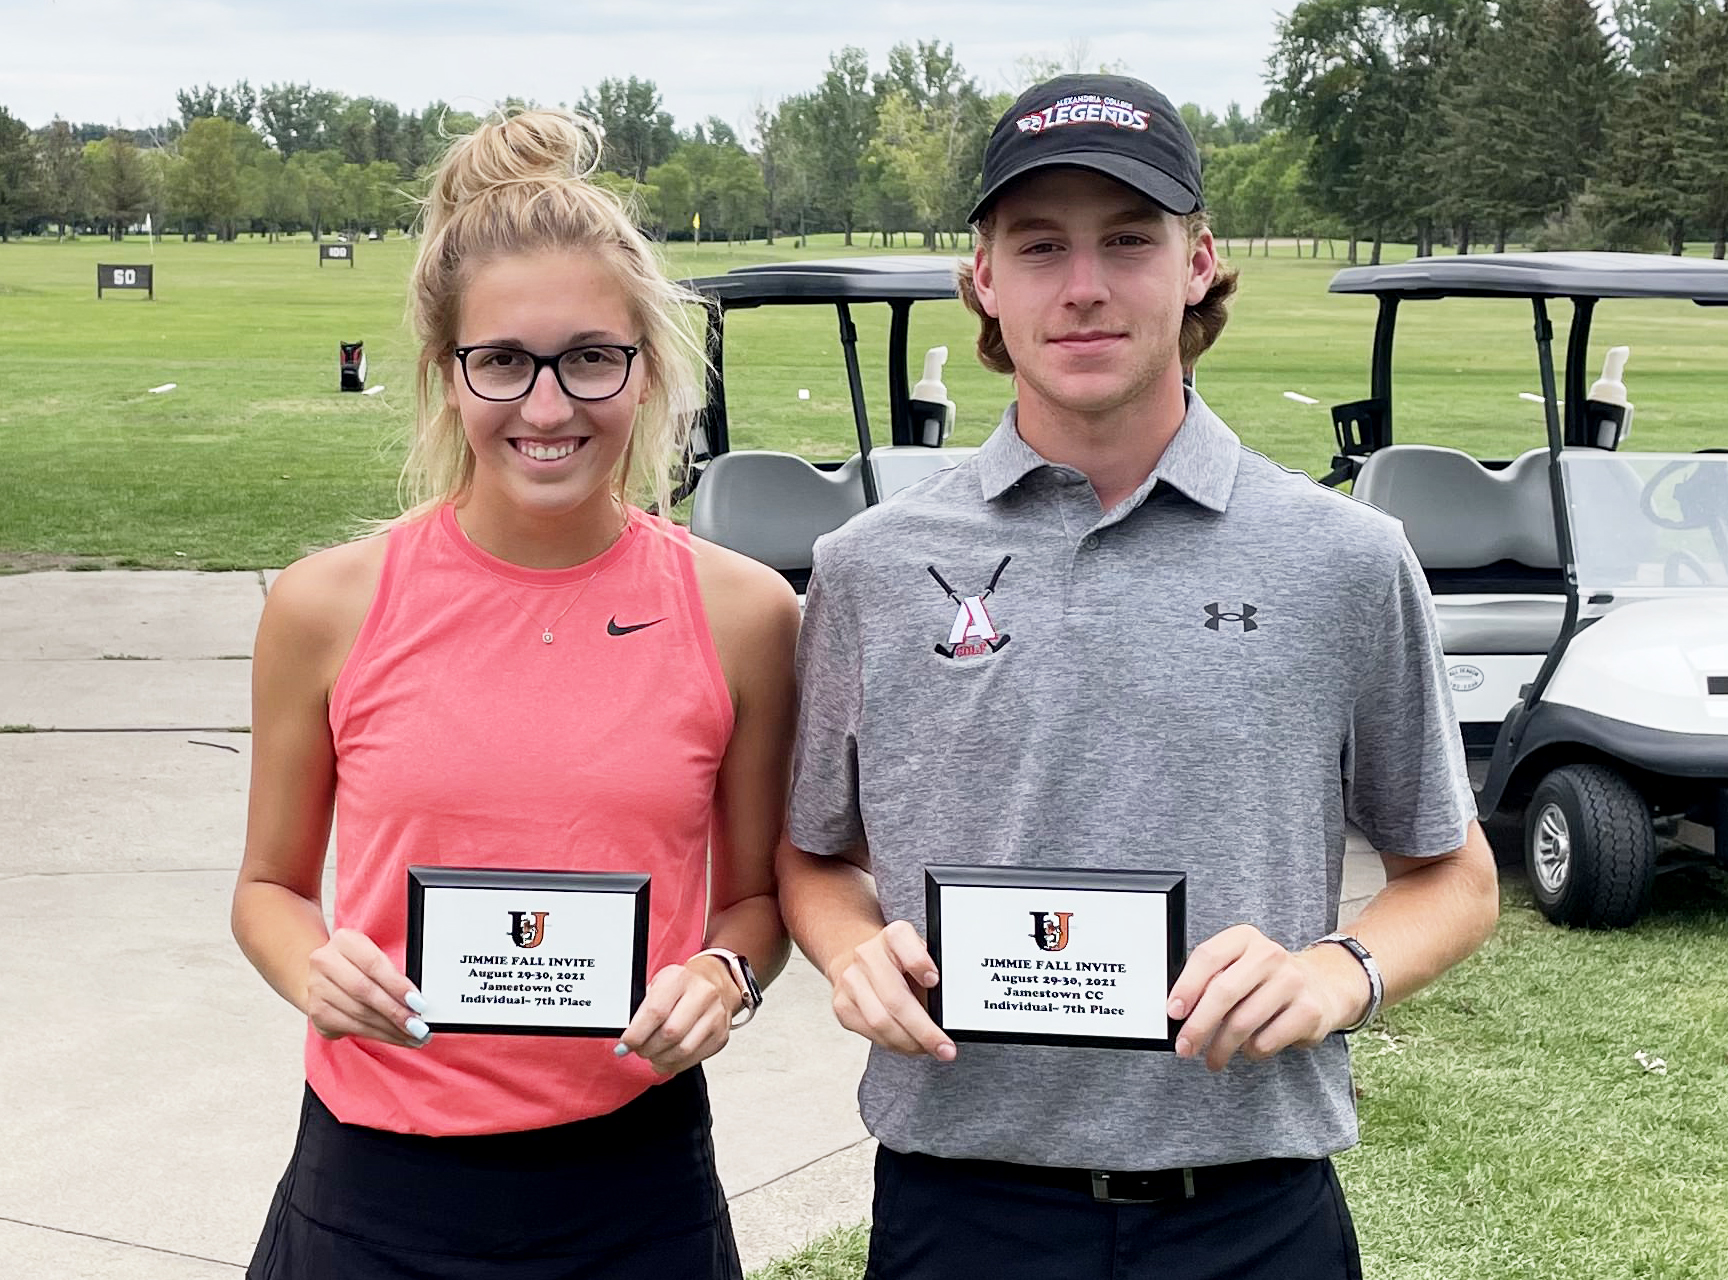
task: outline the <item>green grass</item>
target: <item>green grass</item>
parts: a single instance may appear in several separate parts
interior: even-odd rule
[[[1659,1280],[1719,1280],[1728,1275],[1728,998],[1723,994],[1728,940],[1728,879],[1684,869],[1659,878],[1653,911],[1635,928],[1611,932],[1568,931],[1552,927],[1535,911],[1520,880],[1506,879],[1500,927],[1486,947],[1432,987],[1393,1009],[1354,1041],[1362,1143],[1337,1159],[1362,1244],[1365,1275],[1378,1280],[1594,1280],[1609,1276]],[[863,1272],[867,1235],[853,1227],[754,1274],[757,1280],[856,1280]],[[1649,1072],[1633,1056],[1641,1050],[1667,1063],[1666,1075]]]
[[[395,513],[395,485],[412,411],[413,350],[402,312],[413,245],[403,239],[359,245],[357,266],[318,265],[312,243],[302,236],[279,243],[14,242],[0,249],[0,566],[250,568],[277,566],[350,533],[362,519]],[[1200,390],[1249,443],[1288,465],[1323,472],[1332,453],[1328,405],[1365,395],[1373,302],[1326,295],[1326,283],[1342,259],[1298,259],[1283,245],[1269,257],[1237,257],[1244,283],[1229,329],[1200,369]],[[1519,305],[1454,300],[1404,308],[1396,415],[1401,440],[1442,440],[1486,454],[1508,454],[1540,443],[1541,409],[1516,397],[1538,388],[1528,310]],[[838,457],[851,452],[851,417],[833,311],[780,307],[733,315],[726,366],[734,444]],[[1681,305],[1606,303],[1598,310],[1596,356],[1612,341],[1634,347],[1626,380],[1638,409],[1634,438],[1640,446],[1692,448],[1722,441],[1728,390],[1728,313]],[[949,346],[948,386],[959,407],[957,443],[981,442],[1011,395],[1008,381],[983,371],[972,357],[975,326],[957,303],[927,303],[913,309],[913,358],[939,342]],[[815,237],[811,249],[670,245],[673,274],[706,274],[757,261],[842,253],[837,237]],[[885,428],[885,308],[857,310],[864,378],[879,435]],[[127,292],[95,298],[95,263],[154,260],[159,284],[155,302]],[[366,341],[372,398],[336,392],[336,343]],[[1308,407],[1283,398],[1288,390],[1320,400]],[[170,381],[178,389],[154,396],[147,389]]]

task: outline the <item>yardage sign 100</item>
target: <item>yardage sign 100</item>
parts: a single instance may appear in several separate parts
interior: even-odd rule
[[[133,264],[98,264],[97,271],[98,294],[100,298],[105,290],[145,290],[153,300],[153,269],[151,265]]]
[[[326,260],[345,261],[352,267],[355,260],[354,249],[352,245],[346,244],[319,244],[319,266],[321,267]]]

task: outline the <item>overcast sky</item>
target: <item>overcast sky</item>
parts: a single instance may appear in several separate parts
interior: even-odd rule
[[[306,82],[352,96],[373,95],[412,110],[438,98],[478,111],[509,95],[573,104],[585,88],[608,76],[653,78],[681,128],[711,114],[741,126],[758,100],[769,102],[814,86],[833,51],[852,43],[867,49],[876,72],[895,43],[934,38],[953,44],[958,61],[988,91],[1015,87],[1014,62],[1025,55],[1064,58],[1072,42],[1085,41],[1091,64],[1116,61],[1178,102],[1194,101],[1220,114],[1233,99],[1250,114],[1264,96],[1263,71],[1279,13],[1291,7],[1257,0],[1123,0],[1070,4],[1039,0],[951,0],[775,4],[752,0],[616,0],[603,6],[578,0],[366,0],[341,4],[320,0],[170,0],[0,0],[0,104],[34,127],[56,116],[135,128],[177,115],[176,89],[203,84]]]

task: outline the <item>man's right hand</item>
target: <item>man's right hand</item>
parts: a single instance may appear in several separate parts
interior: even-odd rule
[[[826,973],[833,988],[833,1008],[841,1025],[886,1049],[911,1056],[927,1054],[945,1062],[956,1058],[956,1046],[931,1019],[921,998],[924,991],[935,986],[940,977],[925,945],[909,922],[901,920],[892,922],[861,945],[836,957]]]
[[[403,1047],[421,1048],[431,1039],[425,1023],[418,1015],[425,1007],[419,994],[369,937],[354,929],[338,929],[323,946],[311,953],[307,986],[307,1013],[312,1026],[326,1039],[360,1036]]]

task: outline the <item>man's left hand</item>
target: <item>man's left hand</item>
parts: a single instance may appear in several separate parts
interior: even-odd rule
[[[1262,1061],[1289,1047],[1314,1048],[1336,1029],[1350,1025],[1367,1006],[1370,996],[1368,976],[1345,948],[1331,945],[1293,954],[1248,924],[1228,928],[1195,948],[1171,993],[1168,1009],[1171,1018],[1187,1018],[1175,1044],[1178,1057],[1193,1057],[1204,1050],[1208,1068],[1220,1072],[1238,1051],[1252,1061]]]

